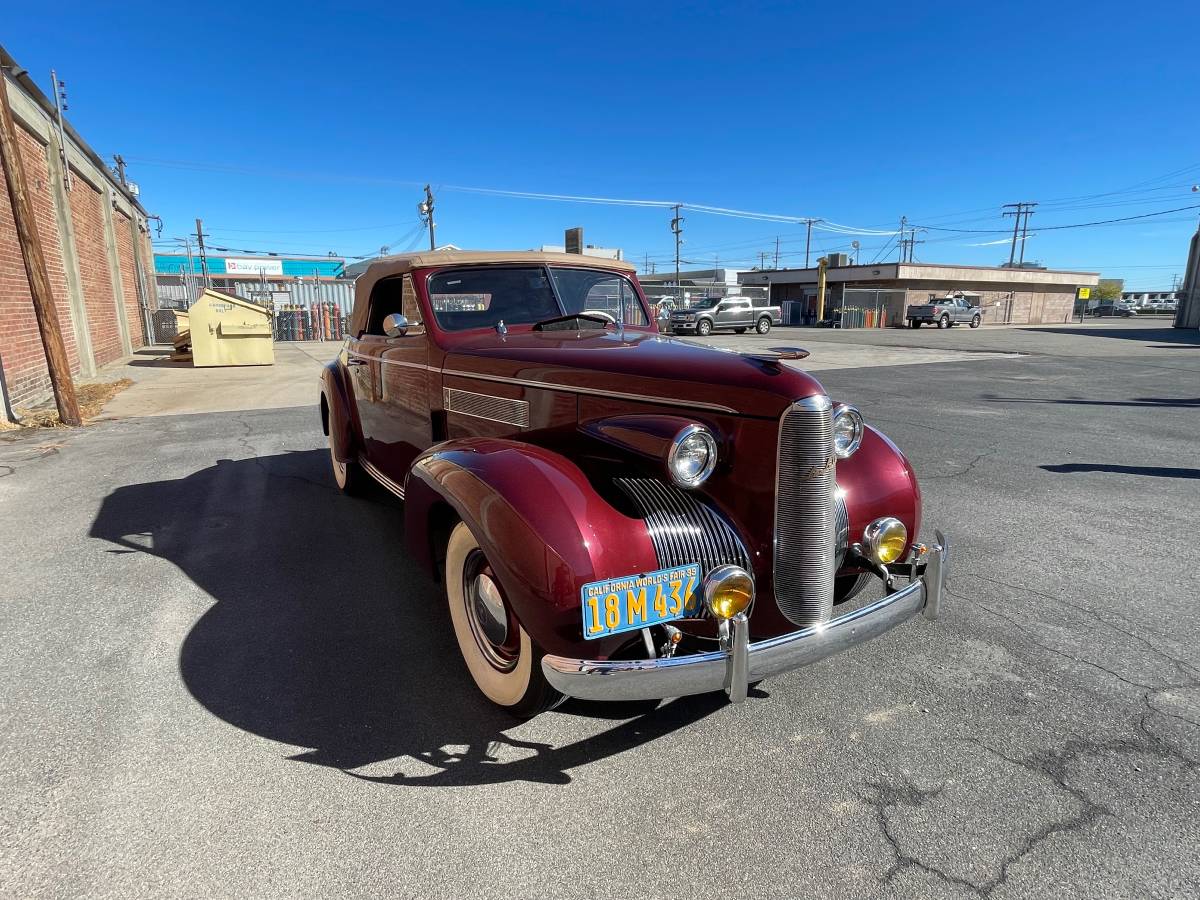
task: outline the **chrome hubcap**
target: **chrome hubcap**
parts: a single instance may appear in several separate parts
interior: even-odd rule
[[[498,587],[489,575],[480,574],[475,577],[471,590],[473,610],[481,631],[488,641],[494,644],[503,644],[507,638],[508,631],[506,610]]]
[[[510,616],[500,588],[481,553],[477,551],[468,558],[463,573],[464,602],[469,623],[479,649],[490,664],[500,671],[510,671],[515,665],[520,651],[515,644],[516,633],[510,625]]]

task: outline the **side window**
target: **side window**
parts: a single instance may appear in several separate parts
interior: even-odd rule
[[[410,335],[415,327],[417,333],[423,332],[420,310],[412,280],[410,275],[383,279],[375,285],[370,298],[370,310],[366,333],[379,336],[384,336],[383,321],[389,314],[398,313],[406,317],[410,325]]]

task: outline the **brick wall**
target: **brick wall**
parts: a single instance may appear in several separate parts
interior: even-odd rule
[[[131,219],[119,210],[114,210],[113,215],[118,261],[121,277],[125,315],[132,346],[136,349],[145,345],[145,331],[137,291],[137,272],[134,260],[134,249]]]
[[[0,354],[11,401],[15,405],[24,405],[41,398],[50,391],[50,382],[32,303],[25,266],[16,235],[16,228],[3,175],[0,171],[0,282]],[[45,146],[23,129],[18,128],[18,142],[34,209],[35,221],[40,238],[69,361],[73,372],[79,372],[79,355],[70,313],[69,298],[62,248],[55,215],[52,190]]]
[[[81,177],[76,176],[69,199],[78,262],[95,363],[99,367],[123,356],[114,294],[105,241],[104,219],[101,202],[108,202],[104,196]]]

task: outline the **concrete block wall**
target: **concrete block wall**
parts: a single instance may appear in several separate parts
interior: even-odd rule
[[[71,177],[69,190],[65,182],[57,129],[46,98],[33,86],[6,73],[0,79],[0,89],[7,89],[17,131],[17,139],[72,374],[87,377],[146,343],[140,273],[151,271],[153,258],[145,213],[89,147],[68,129],[66,155]],[[50,397],[50,383],[6,183],[0,171],[0,375],[9,406],[30,406]],[[0,404],[0,417],[10,410]]]

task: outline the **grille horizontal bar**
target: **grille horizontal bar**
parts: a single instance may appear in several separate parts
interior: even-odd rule
[[[827,621],[832,614],[836,557],[836,523],[835,472],[836,457],[833,451],[832,401],[822,394],[797,401],[784,413],[780,422],[776,486],[775,532],[773,561],[774,593],[781,612],[792,622],[803,627]]]

